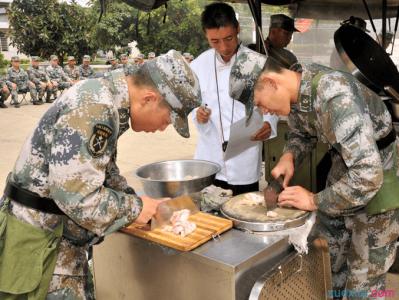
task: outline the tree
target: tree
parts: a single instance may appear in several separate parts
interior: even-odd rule
[[[14,0],[9,9],[10,32],[11,44],[19,49],[19,51],[29,55],[37,55],[44,58],[48,58],[53,54],[58,55],[61,62],[66,55],[74,55],[79,59],[85,54],[90,54],[93,50],[90,45],[91,36],[91,29],[94,25],[96,21],[88,9],[84,8],[73,2],[72,4],[60,3],[56,0]]]
[[[179,50],[182,52],[189,52],[196,55],[208,48],[208,45],[202,31],[200,17],[203,7],[198,5],[198,1],[192,0],[180,1],[182,0],[169,0],[167,9],[163,6],[148,13],[140,11],[120,1],[111,1],[107,2],[106,13],[102,18],[95,31],[93,38],[97,43],[98,47],[107,50],[115,50],[115,46],[119,46],[126,47],[127,43],[136,40],[139,48],[144,54],[153,51],[158,54],[166,52],[171,49]],[[93,8],[94,13],[98,16],[99,8],[98,2],[94,2]],[[166,13],[165,23],[163,21]]]
[[[202,52],[209,47],[202,30],[200,17],[203,7],[199,6],[197,0],[188,0],[184,1],[176,0],[172,0],[168,2],[167,10],[163,7],[159,8],[147,14],[141,14],[137,39],[141,51],[147,53],[151,51],[158,53],[166,52],[171,49],[179,50],[182,52],[189,52],[195,56]],[[164,23],[163,20],[166,12],[166,18]]]
[[[135,17],[138,11],[126,4],[119,1],[111,1],[107,4],[106,13],[102,17],[100,22],[94,26],[92,43],[93,47],[108,50],[112,50],[115,52],[115,47],[126,47],[128,43],[132,41],[134,37]],[[93,3],[92,12],[95,17],[98,17],[99,7],[98,3]]]

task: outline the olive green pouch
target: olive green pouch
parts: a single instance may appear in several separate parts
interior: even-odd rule
[[[397,159],[396,150],[396,144],[394,144],[394,167],[390,170],[384,171],[383,176],[383,182],[382,186],[374,198],[367,204],[366,209],[368,215],[373,215],[383,213],[387,211],[399,208],[399,179],[396,174],[396,157]]]
[[[4,209],[0,211],[0,299],[4,300],[15,299],[40,300],[45,299],[54,270],[57,258],[60,240],[62,236],[63,224],[60,224],[54,231],[44,230],[33,226],[10,215],[8,211]]]

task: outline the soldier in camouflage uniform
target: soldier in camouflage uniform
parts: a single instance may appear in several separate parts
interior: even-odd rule
[[[39,105],[43,103],[37,100],[37,92],[34,83],[30,81],[27,72],[20,67],[20,61],[18,56],[12,56],[11,61],[12,66],[8,70],[6,80],[8,87],[11,92],[11,105],[13,105],[17,108],[19,108],[18,99],[18,93],[27,93],[29,90],[33,105]]]
[[[399,210],[394,208],[378,214],[368,214],[367,206],[375,197],[383,182],[383,170],[391,170],[398,161],[394,161],[394,150],[399,148],[392,127],[391,117],[384,104],[379,97],[350,74],[337,71],[315,64],[305,65],[302,72],[291,71],[297,68],[292,65],[282,65],[271,57],[267,59],[265,69],[261,71],[262,66],[251,64],[251,57],[239,57],[232,69],[230,77],[230,87],[235,99],[247,99],[241,96],[251,92],[255,78],[261,73],[255,86],[254,102],[262,111],[288,116],[290,131],[282,156],[272,172],[273,177],[283,176],[285,189],[279,196],[279,206],[290,206],[309,211],[317,211],[319,232],[327,239],[330,249],[333,278],[333,297],[339,299],[346,291],[357,292],[356,296],[349,299],[364,299],[364,295],[376,291],[385,290],[385,276],[395,257],[395,245],[399,232]],[[328,144],[332,157],[332,167],[329,172],[325,189],[315,194],[299,186],[288,187],[289,180],[293,177],[294,169],[315,146],[316,140]],[[245,102],[249,113],[252,109],[253,103]],[[380,145],[385,139],[385,146]]]
[[[50,91],[52,88],[52,84],[45,70],[39,67],[39,64],[40,58],[36,56],[33,56],[31,60],[31,65],[28,69],[27,71],[29,78],[29,80],[33,82],[35,85],[36,89],[38,93],[38,101],[42,103],[43,103],[43,97],[46,91],[47,91],[46,101],[51,98],[50,97]]]
[[[156,56],[155,52],[149,52],[148,55],[148,60],[154,59]]]
[[[134,58],[134,62],[136,65],[140,65],[144,63],[144,54],[140,53]]]
[[[95,74],[93,69],[90,65],[90,56],[88,55],[84,55],[83,58],[82,63],[79,67],[79,70],[80,76],[82,79],[93,78]]]
[[[136,68],[136,67],[129,63],[128,59],[128,55],[126,54],[122,54],[120,57],[121,63],[126,76],[132,74]]]
[[[51,94],[53,94],[55,100],[58,90],[62,90],[67,89],[73,85],[73,81],[67,76],[60,65],[59,67],[58,61],[58,57],[55,55],[51,55],[50,60],[50,65],[46,68],[46,72],[49,77],[53,87],[51,90]],[[48,102],[53,102],[49,98]]]
[[[119,64],[118,63],[117,59],[114,57],[110,57],[112,58],[108,58],[110,59],[108,60],[111,65],[109,69],[111,71],[116,70],[122,68],[123,68],[123,66]]]
[[[0,79],[0,108],[7,108],[7,105],[4,103],[8,98],[10,94],[10,92],[8,88],[5,80],[4,79]]]
[[[125,77],[122,70],[107,73],[103,78],[81,81],[61,96],[42,118],[30,137],[26,141],[8,180],[22,188],[52,199],[66,215],[48,214],[18,203],[18,199],[11,199],[10,204],[11,214],[19,219],[41,228],[52,230],[64,220],[64,229],[56,265],[48,293],[48,299],[92,299],[91,292],[87,286],[88,266],[86,253],[96,237],[112,233],[133,222],[147,223],[155,211],[159,201],[145,196],[139,197],[120,174],[116,162],[116,149],[118,137],[129,129],[129,120],[133,130],[151,132],[158,130],[163,131],[171,122],[182,137],[189,137],[189,132],[187,116],[194,107],[200,105],[200,91],[197,79],[181,56],[172,50],[167,54],[144,65],[131,76]]]
[[[68,56],[67,60],[68,62],[68,64],[64,67],[64,71],[72,81],[74,85],[76,83],[80,80],[80,72],[78,67],[76,67],[76,61],[74,57],[75,56]]]

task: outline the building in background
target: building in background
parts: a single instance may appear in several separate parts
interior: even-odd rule
[[[5,58],[6,59],[10,60],[12,56],[14,56],[18,54],[21,58],[26,58],[26,56],[20,53],[18,53],[18,49],[15,48],[9,45],[10,44],[10,40],[8,36],[9,30],[9,22],[8,20],[7,9],[12,2],[12,0],[0,0],[0,49]]]

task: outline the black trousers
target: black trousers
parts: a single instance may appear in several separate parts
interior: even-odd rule
[[[213,185],[217,186],[224,189],[229,189],[233,191],[233,196],[241,194],[250,192],[259,191],[259,181],[256,182],[251,184],[243,185],[232,185],[226,182],[227,181],[223,181],[216,179],[215,179],[213,183]]]

